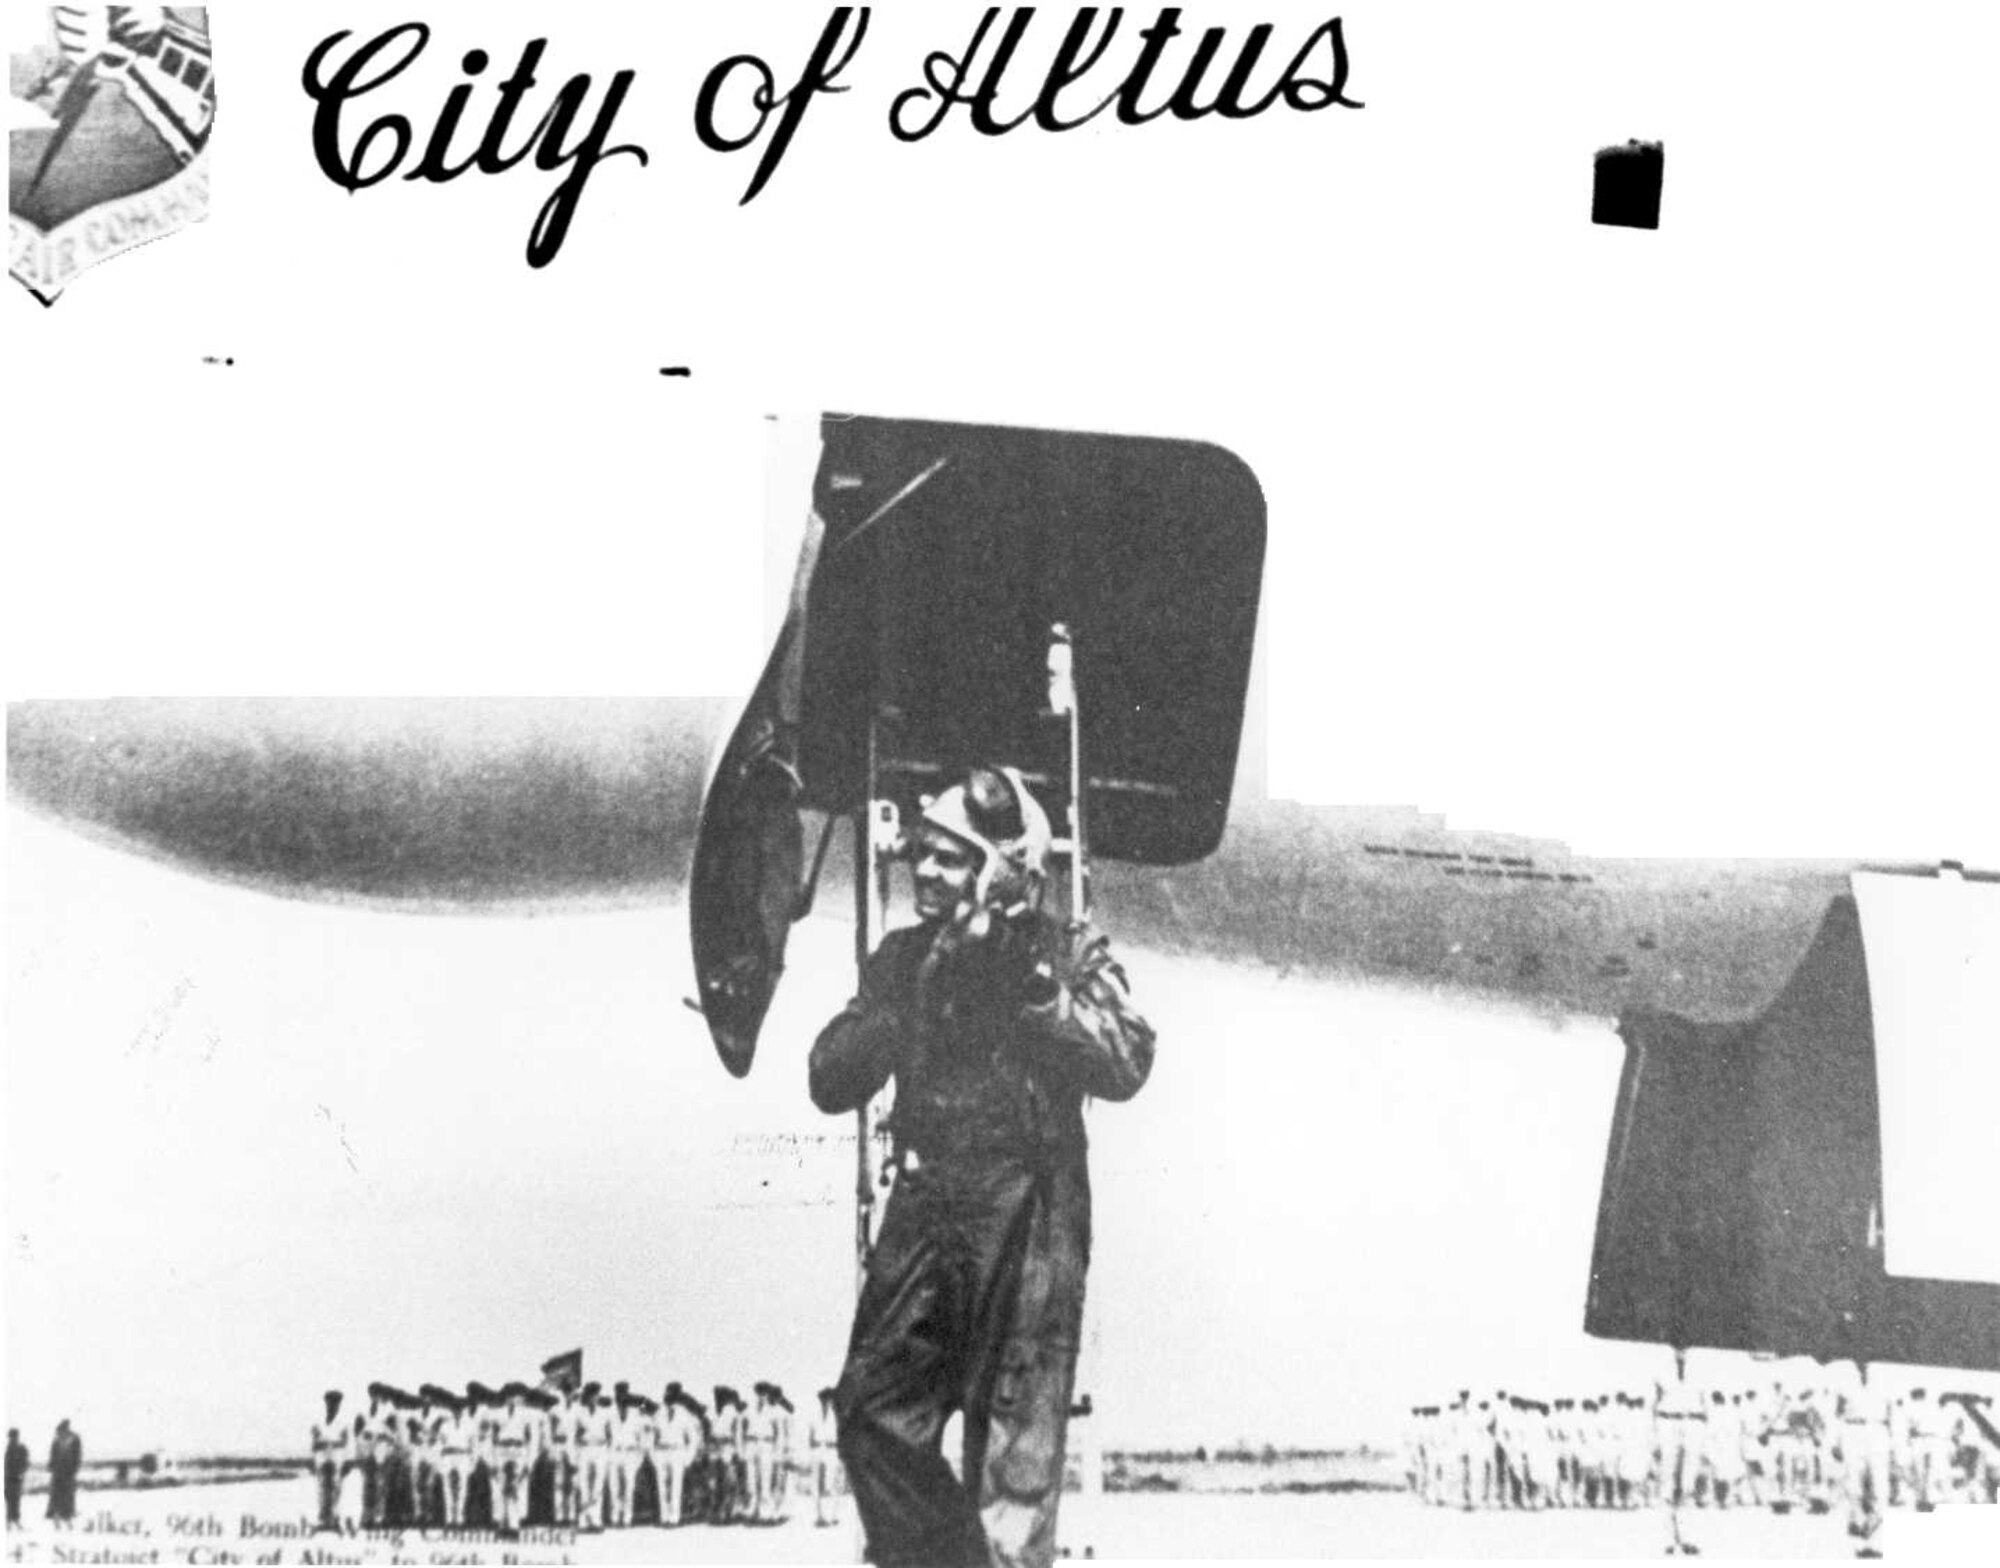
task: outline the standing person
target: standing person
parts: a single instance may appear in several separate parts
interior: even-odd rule
[[[466,1495],[466,1523],[475,1527],[497,1529],[500,1511],[499,1456],[497,1441],[501,1400],[498,1392],[477,1381],[468,1384],[467,1401],[472,1413],[472,1461]]]
[[[1602,1468],[1601,1415],[1598,1400],[1587,1397],[1574,1404],[1570,1429],[1571,1505],[1591,1509],[1600,1506],[1602,1491]]]
[[[1459,1388],[1457,1405],[1452,1407],[1452,1432],[1446,1454],[1446,1487],[1451,1500],[1466,1512],[1472,1512],[1474,1497],[1482,1481],[1482,1450],[1490,1455],[1493,1446],[1486,1439],[1486,1403],[1482,1399],[1475,1409],[1470,1388]]]
[[[1642,1474],[1642,1460],[1639,1450],[1638,1426],[1629,1397],[1622,1389],[1610,1395],[1606,1431],[1608,1478],[1607,1483],[1610,1506],[1621,1510],[1635,1506],[1634,1493]]]
[[[1668,1506],[1671,1537],[1667,1555],[1690,1554],[1696,1551],[1681,1535],[1682,1511],[1693,1505],[1708,1417],[1700,1389],[1681,1375],[1670,1384],[1656,1384],[1654,1413],[1659,1462],[1660,1499]]]
[[[1513,1396],[1502,1390],[1495,1393],[1492,1429],[1495,1481],[1495,1506],[1504,1509],[1521,1506],[1517,1494],[1515,1423]]]
[[[1726,1393],[1719,1389],[1712,1392],[1704,1443],[1703,1468],[1712,1505],[1719,1509],[1742,1505],[1743,1500],[1742,1440],[1739,1407],[1732,1406]]]
[[[458,1397],[440,1385],[426,1384],[424,1388],[432,1407],[427,1440],[431,1471],[431,1478],[425,1522],[439,1527],[450,1522],[451,1469],[453,1460],[451,1450],[458,1433]]]
[[[715,1414],[711,1431],[713,1460],[710,1522],[718,1524],[734,1523],[741,1517],[748,1494],[748,1481],[744,1450],[747,1433],[747,1413],[738,1392],[725,1384],[714,1388]]]
[[[1540,1510],[1550,1506],[1553,1494],[1553,1441],[1549,1424],[1550,1408],[1545,1402],[1524,1398],[1520,1402],[1522,1440],[1521,1447],[1523,1476],[1530,1509]]]
[[[678,1457],[678,1433],[685,1414],[677,1409],[674,1400],[677,1385],[670,1383],[664,1388],[653,1425],[651,1460],[655,1474],[659,1511],[658,1524],[669,1528],[678,1522],[679,1485],[675,1473]]]
[[[1523,1396],[1510,1394],[1499,1416],[1505,1456],[1505,1477],[1502,1506],[1519,1511],[1533,1506],[1532,1489],[1533,1463],[1526,1428],[1526,1403]]]
[[[692,1415],[696,1424],[694,1447],[683,1479],[682,1518],[684,1522],[711,1522],[715,1512],[715,1487],[713,1469],[714,1424],[707,1406],[691,1395],[683,1393],[680,1402]]]
[[[772,1523],[784,1523],[788,1517],[793,1455],[795,1409],[781,1386],[775,1384],[771,1386],[772,1416]]]
[[[748,1473],[748,1517],[752,1523],[762,1524],[770,1521],[772,1511],[773,1473],[772,1463],[775,1446],[775,1413],[772,1401],[772,1385],[766,1381],[760,1381],[753,1386],[754,1405],[744,1423],[744,1455]]]
[[[640,1424],[635,1417],[635,1405],[628,1383],[618,1382],[614,1389],[616,1414],[611,1433],[611,1502],[609,1523],[612,1528],[628,1528],[632,1521],[632,1507],[638,1469],[643,1455],[643,1437]]]
[[[661,1525],[675,1527],[682,1523],[687,1474],[701,1446],[702,1431],[696,1403],[686,1395],[679,1381],[672,1381],[664,1388],[659,1431],[660,1444],[655,1461],[659,1473]]]
[[[815,1503],[815,1527],[836,1526],[839,1517],[838,1434],[834,1410],[835,1388],[828,1386],[818,1391],[819,1410],[809,1423],[807,1438],[811,1462]]]
[[[360,1432],[360,1461],[362,1468],[362,1528],[377,1529],[383,1522],[386,1483],[392,1433],[391,1418],[385,1409],[386,1385],[379,1381],[368,1384],[367,1392],[369,1403]]]
[[[1594,1421],[1590,1436],[1592,1447],[1591,1474],[1595,1491],[1594,1507],[1608,1509],[1618,1506],[1616,1491],[1622,1438],[1620,1414],[1611,1392],[1605,1392],[1595,1400]]]
[[[731,1450],[731,1518],[737,1522],[751,1522],[754,1517],[754,1485],[752,1471],[754,1440],[752,1408],[732,1389],[732,1406],[729,1419]]]
[[[612,1424],[608,1409],[600,1399],[601,1383],[586,1383],[582,1391],[583,1410],[576,1424],[576,1455],[580,1489],[577,1507],[577,1529],[594,1534],[602,1530],[606,1467],[611,1452]]]
[[[338,1416],[344,1397],[339,1390],[327,1390],[324,1395],[324,1419],[313,1426],[311,1436],[313,1466],[318,1484],[318,1530],[329,1531],[338,1529],[337,1510],[341,1483],[351,1456],[351,1430]]]
[[[891,932],[864,965],[858,994],[821,1034],[810,1055],[810,1094],[824,1113],[853,1112],[894,1077],[897,1183],[870,1261],[836,1401],[841,1452],[876,1564],[1046,1564],[1054,1560],[1067,1418],[1079,1345],[1091,1221],[1083,1099],[1129,1100],[1144,1085],[1154,1061],[1154,1032],[1132,1008],[1124,976],[1100,937],[1039,910],[1051,837],[1048,819],[1016,770],[979,766],[923,807],[912,844],[917,926]],[[941,1455],[942,1432],[955,1409],[963,1414],[963,1484]]]
[[[20,1510],[30,1458],[29,1451],[21,1441],[18,1428],[10,1428],[7,1441],[4,1477],[6,1513],[6,1524],[9,1529],[17,1528],[21,1525]]]
[[[632,1492],[632,1519],[636,1523],[645,1512],[641,1502],[648,1489],[641,1484],[649,1472],[652,1479],[650,1491],[654,1504],[654,1523],[664,1520],[665,1494],[664,1476],[657,1455],[663,1452],[664,1443],[661,1426],[661,1407],[647,1395],[634,1394],[633,1403],[638,1413],[638,1441]]]
[[[1771,1405],[1767,1413],[1774,1511],[1781,1513],[1789,1512],[1795,1501],[1804,1501],[1798,1496],[1800,1468],[1797,1458],[1799,1439],[1794,1419],[1796,1400],[1780,1381],[1773,1385]]]
[[[1573,1426],[1571,1413],[1572,1403],[1568,1398],[1556,1398],[1550,1403],[1541,1425],[1544,1440],[1547,1466],[1545,1481],[1546,1503],[1557,1508],[1573,1507],[1574,1474],[1572,1446]]]
[[[359,1458],[366,1442],[364,1417],[357,1414],[349,1424],[349,1459],[344,1469],[336,1503],[335,1530],[351,1536],[362,1528],[364,1512],[365,1469]]]
[[[1496,1401],[1482,1400],[1472,1436],[1480,1460],[1480,1507],[1485,1508],[1503,1507],[1505,1486],[1502,1446],[1502,1408]]]
[[[431,1506],[435,1491],[437,1415],[434,1405],[433,1386],[425,1383],[419,1387],[417,1411],[408,1418],[408,1457],[410,1472],[409,1523],[422,1527],[437,1522]]]
[[[1917,1510],[1929,1512],[1934,1508],[1943,1492],[1944,1470],[1939,1454],[1940,1418],[1929,1400],[1926,1388],[1918,1387],[1911,1391],[1906,1413],[1907,1487]]]
[[[465,1510],[473,1464],[476,1414],[470,1403],[453,1395],[445,1405],[438,1432],[438,1463],[445,1527],[460,1529],[465,1523]]]
[[[382,1424],[381,1457],[380,1462],[378,1524],[385,1529],[404,1527],[411,1523],[411,1513],[413,1457],[409,1444],[408,1396],[393,1388],[386,1393],[389,1407]]]
[[[74,1522],[77,1483],[82,1461],[82,1446],[80,1436],[72,1430],[68,1419],[59,1422],[52,1441],[49,1459],[49,1494],[46,1516],[57,1525],[66,1526]]]
[[[495,1528],[506,1538],[517,1534],[525,1512],[529,1474],[533,1458],[531,1421],[521,1404],[529,1390],[519,1381],[511,1381],[502,1387],[503,1406],[493,1419],[493,1508]]]
[[[1860,1387],[1841,1401],[1839,1412],[1843,1487],[1848,1507],[1847,1533],[1856,1540],[1856,1556],[1880,1557],[1876,1542],[1886,1505],[1892,1441],[1890,1404],[1878,1385],[1870,1386],[1863,1372]]]
[[[527,1474],[521,1522],[523,1526],[549,1526],[558,1523],[557,1485],[559,1474],[555,1444],[557,1417],[563,1402],[560,1392],[545,1386],[529,1388],[524,1398],[529,1436]]]
[[[1802,1432],[1798,1453],[1802,1466],[1802,1488],[1807,1506],[1814,1513],[1826,1513],[1831,1506],[1824,1487],[1828,1478],[1824,1452],[1827,1441],[1827,1425],[1831,1412],[1820,1405],[1818,1387],[1809,1384],[1804,1387],[1795,1418]]]
[[[552,1475],[552,1512],[554,1523],[565,1528],[576,1525],[578,1484],[575,1445],[579,1412],[574,1389],[566,1383],[560,1391],[557,1405],[549,1412],[547,1429],[549,1458]]]

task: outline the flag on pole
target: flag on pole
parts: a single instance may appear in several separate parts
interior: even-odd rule
[[[551,1357],[542,1364],[542,1388],[564,1394],[576,1393],[581,1387],[583,1379],[583,1350],[579,1348]]]

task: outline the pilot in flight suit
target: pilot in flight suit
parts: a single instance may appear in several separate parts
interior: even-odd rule
[[[926,806],[913,841],[918,926],[892,932],[864,965],[859,994],[821,1033],[809,1060],[812,1098],[825,1113],[853,1111],[895,1077],[894,1135],[899,1175],[868,1269],[835,1402],[839,1449],[876,1564],[1048,1564],[1052,1559],[1091,1231],[1083,1097],[1127,1100],[1144,1085],[1153,1061],[1154,1032],[1131,1007],[1124,977],[1100,938],[1042,914],[1038,906],[1050,838],[1048,819],[1013,769],[977,768]],[[952,1412],[963,1413],[962,1486],[939,1451]]]

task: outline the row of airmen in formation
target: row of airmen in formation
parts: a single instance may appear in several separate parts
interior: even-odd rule
[[[490,1529],[507,1535],[532,1526],[596,1531],[645,1523],[777,1524],[789,1517],[795,1469],[802,1468],[818,1526],[837,1523],[840,1486],[830,1388],[820,1391],[819,1412],[805,1423],[801,1455],[794,1408],[778,1384],[756,1383],[749,1406],[733,1388],[716,1386],[713,1411],[674,1382],[657,1402],[618,1382],[607,1400],[599,1382],[560,1392],[512,1381],[496,1391],[474,1381],[463,1396],[431,1383],[413,1395],[383,1383],[370,1384],[367,1411],[344,1419],[340,1391],[325,1394],[325,1418],[312,1428],[312,1464],[317,1483],[319,1528],[332,1530],[397,1528]]]
[[[2000,1501],[2000,1440],[1986,1395],[1946,1393],[1933,1400],[1923,1387],[1898,1400],[1867,1384],[1841,1395],[1809,1386],[1707,1392],[1680,1380],[1656,1387],[1652,1397],[1623,1393],[1545,1402],[1502,1391],[1476,1401],[1463,1389],[1452,1404],[1413,1407],[1406,1449],[1411,1488],[1428,1504],[1466,1508],[1798,1507],[1821,1513],[1845,1501],[1852,1534],[1871,1537],[1882,1507],[1903,1504],[1927,1509],[1944,1500]]]

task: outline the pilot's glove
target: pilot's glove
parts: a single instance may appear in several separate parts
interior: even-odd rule
[[[1045,927],[1036,957],[1016,990],[1020,1018],[1032,1041],[1087,1093],[1103,1099],[1128,1100],[1149,1077],[1154,1053],[1154,1031],[1133,1006],[1123,968],[1111,956],[1107,938],[1086,925],[1074,923],[1059,927]]]
[[[1072,923],[1062,926],[1051,939],[1040,944],[1022,979],[1021,997],[1024,1008],[1036,1016],[1067,1017],[1077,997],[1085,992],[1093,980],[1113,968],[1107,937],[1086,925]]]

